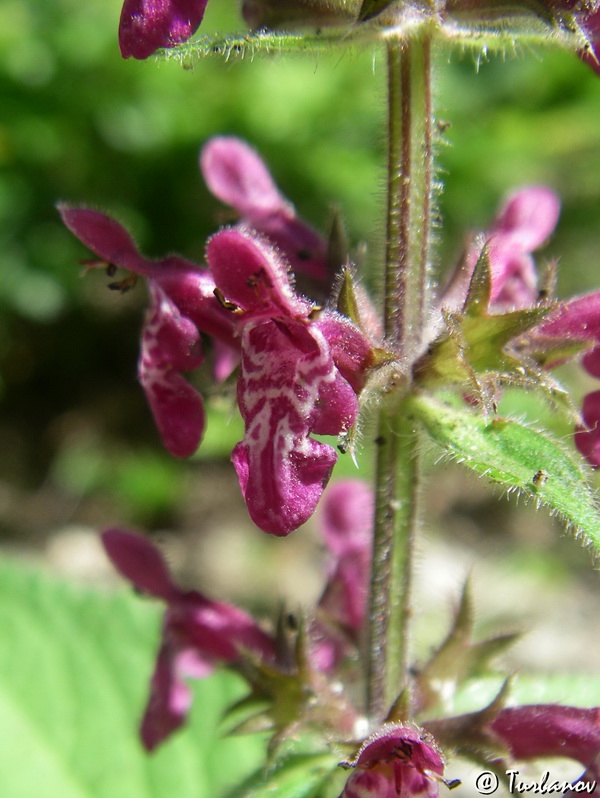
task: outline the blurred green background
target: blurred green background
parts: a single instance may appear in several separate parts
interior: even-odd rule
[[[157,256],[173,250],[200,261],[206,236],[217,228],[223,210],[205,189],[196,166],[199,148],[210,135],[225,133],[243,136],[265,156],[281,188],[310,222],[325,230],[332,205],[342,209],[352,247],[367,243],[364,262],[371,285],[382,238],[384,54],[345,49],[285,57],[247,59],[233,64],[211,59],[185,71],[176,62],[122,61],[116,44],[120,0],[5,0],[0,6],[0,453],[0,543],[21,549],[49,544],[59,529],[126,524],[155,529],[226,525],[231,505],[242,511],[227,457],[240,425],[226,424],[232,404],[228,397],[215,398],[215,420],[195,467],[173,461],[163,452],[135,377],[138,337],[145,300],[143,286],[123,296],[108,291],[101,271],[84,276],[79,261],[89,254],[61,225],[54,207],[57,200],[90,205],[114,214],[131,228],[145,253]],[[543,181],[559,190],[564,204],[559,229],[542,257],[560,257],[560,294],[590,288],[596,283],[600,209],[600,80],[571,54],[523,51],[476,60],[471,53],[439,50],[436,94],[439,118],[450,123],[439,149],[439,176],[443,184],[437,263],[440,275],[454,263],[467,230],[487,225],[503,195],[517,185]],[[203,31],[240,29],[235,0],[210,2]],[[221,501],[221,484],[232,484],[232,504]]]

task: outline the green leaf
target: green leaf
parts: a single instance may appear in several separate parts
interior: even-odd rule
[[[224,672],[195,684],[195,699],[189,726],[149,757],[142,749],[137,736],[138,721],[146,698],[148,681],[154,662],[160,624],[158,607],[133,595],[84,592],[11,562],[1,562],[0,571],[0,715],[3,724],[0,739],[0,795],[7,798],[131,798],[217,798],[247,776],[264,757],[263,740],[256,738],[221,739],[216,729],[224,708],[243,694],[245,688],[239,677]]]
[[[273,798],[320,798],[327,783],[337,771],[339,759],[329,753],[290,755],[277,763],[273,768],[266,772],[262,768],[256,771],[241,788],[230,794],[227,798],[265,798],[269,796]]]
[[[491,420],[467,410],[454,408],[432,397],[421,394],[407,400],[408,405],[424,426],[429,435],[450,454],[466,466],[511,489],[515,489],[546,505],[560,516],[598,550],[600,546],[600,517],[596,500],[588,483],[582,461],[548,435],[520,422],[495,416]]]

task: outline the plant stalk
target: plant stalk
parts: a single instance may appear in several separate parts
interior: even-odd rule
[[[414,542],[417,522],[417,499],[419,483],[418,435],[410,416],[403,408],[402,396],[410,382],[409,369],[420,350],[426,321],[432,193],[432,127],[430,37],[421,33],[408,41],[388,42],[388,112],[387,217],[384,283],[384,328],[387,341],[398,353],[399,372],[393,375],[379,412],[377,437],[375,522],[371,579],[367,701],[369,716],[374,723],[381,722],[400,693],[409,687],[411,598]]]

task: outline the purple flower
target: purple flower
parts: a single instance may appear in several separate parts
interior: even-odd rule
[[[326,586],[317,606],[317,619],[311,630],[313,638],[313,651],[312,658],[320,671],[330,672],[348,652],[349,648],[358,646],[366,613],[369,583],[374,507],[373,491],[368,484],[360,480],[347,479],[337,482],[325,492],[319,516],[319,524],[324,541],[329,553]]]
[[[208,0],[124,0],[119,26],[119,45],[123,58],[133,57],[137,59],[145,59],[161,48],[169,48],[186,41],[192,36],[202,21]]]
[[[444,763],[442,758],[428,734],[414,727],[391,724],[385,724],[376,734],[365,742],[354,761],[345,764],[354,768],[339,798],[411,798],[411,796],[423,798],[437,798],[439,791],[439,783],[442,779]]]
[[[135,243],[127,231],[113,219],[96,211],[63,205],[59,207],[64,224],[103,261],[147,277],[151,302],[143,327],[141,352],[138,366],[139,376],[165,447],[176,457],[187,457],[194,453],[200,442],[204,427],[204,415],[202,401],[198,393],[178,372],[195,370],[202,364],[203,356],[199,330],[219,337],[224,344],[234,346],[231,317],[214,296],[214,281],[207,271],[174,255],[158,261],[148,260],[138,253]]]
[[[201,171],[208,187],[216,197],[239,212],[244,224],[265,235],[282,252],[296,274],[304,274],[321,284],[328,279],[326,264],[326,243],[316,231],[297,217],[294,207],[279,191],[262,159],[247,143],[234,137],[216,137],[209,140],[202,149],[200,160]]]
[[[232,605],[212,601],[195,591],[184,591],[173,582],[163,557],[151,543],[140,535],[115,529],[104,531],[102,539],[106,552],[117,570],[139,590],[164,601],[167,606],[164,618],[162,640],[154,673],[151,682],[150,696],[141,725],[141,738],[146,749],[151,751],[184,723],[191,703],[191,694],[185,678],[203,678],[210,674],[216,664],[237,662],[245,649],[268,661],[274,661],[275,647],[272,638],[262,631],[254,620],[242,610]]]
[[[581,708],[548,704],[544,705],[530,705],[497,709],[493,705],[480,711],[463,715],[428,721],[423,724],[429,734],[434,735],[437,741],[445,747],[476,759],[482,763],[490,762],[503,771],[514,761],[552,758],[556,757],[572,759],[582,764],[587,770],[577,782],[581,786],[568,794],[580,794],[583,790],[583,785],[597,782],[600,762],[600,708]],[[595,788],[591,786],[584,791],[588,793]]]
[[[237,389],[239,407],[245,423],[245,439],[235,447],[232,458],[251,517],[262,530],[284,536],[305,522],[314,510],[338,457],[334,449],[310,436],[346,433],[357,420],[359,395],[374,360],[373,334],[366,334],[349,319],[328,308],[322,309],[295,292],[289,273],[290,262],[307,269],[310,277],[326,283],[325,248],[319,236],[296,216],[291,205],[280,194],[263,162],[253,150],[235,138],[218,138],[209,143],[202,156],[203,169],[214,192],[242,213],[242,224],[218,233],[207,244],[208,271],[177,256],[151,261],[140,254],[128,232],[114,220],[96,211],[60,206],[65,225],[104,262],[147,277],[151,301],[143,329],[139,376],[165,446],[176,456],[189,456],[198,448],[205,420],[200,395],[180,374],[197,369],[203,361],[201,334],[212,337],[216,379],[227,377],[241,356],[241,372]]]
[[[330,475],[337,456],[333,448],[310,437],[310,433],[336,435],[349,429],[357,419],[358,403],[355,391],[337,367],[326,337],[312,318],[312,306],[308,301],[294,294],[283,260],[267,242],[249,230],[232,229],[219,232],[207,244],[207,258],[217,287],[226,299],[238,307],[234,314],[242,350],[241,374],[238,384],[238,402],[245,425],[245,439],[235,447],[232,457],[251,517],[262,530],[283,536],[305,522],[313,512]],[[332,311],[324,311],[323,316],[338,319]],[[370,350],[365,342],[365,359]]]
[[[529,186],[517,190],[507,198],[489,231],[485,234],[477,237],[469,244],[465,258],[453,276],[442,298],[442,307],[453,310],[462,307],[473,271],[485,245],[487,249],[491,267],[492,285],[490,309],[522,308],[531,306],[537,298],[537,280],[535,264],[531,253],[541,246],[553,232],[558,219],[560,208],[559,199],[553,191],[543,186]]]
[[[588,342],[594,342],[596,345],[586,352],[582,360],[583,367],[592,376],[600,379],[600,292],[596,292],[567,301],[552,318],[537,330],[542,340],[552,338]],[[575,434],[575,443],[580,452],[593,467],[600,467],[600,391],[594,391],[584,397],[582,411],[584,426],[577,426]]]
[[[546,757],[564,757],[576,760],[586,767],[590,765],[600,752],[600,708],[579,708],[548,704],[550,705],[534,705],[506,708],[500,711],[489,727],[491,731],[508,749],[511,756],[515,759],[530,759]]]

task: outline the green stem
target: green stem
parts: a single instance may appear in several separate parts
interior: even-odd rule
[[[426,320],[431,212],[432,164],[432,134],[430,36],[421,35],[407,42],[389,42],[388,47],[388,190],[384,293],[384,328],[387,339],[398,352],[399,364],[407,369],[418,353]],[[411,595],[413,550],[417,518],[417,497],[419,480],[417,432],[404,409],[392,378],[388,400],[379,411],[377,440],[375,525],[371,582],[368,676],[368,712],[374,722],[381,721],[401,691],[409,686]],[[406,375],[398,374],[398,382],[406,384]]]

